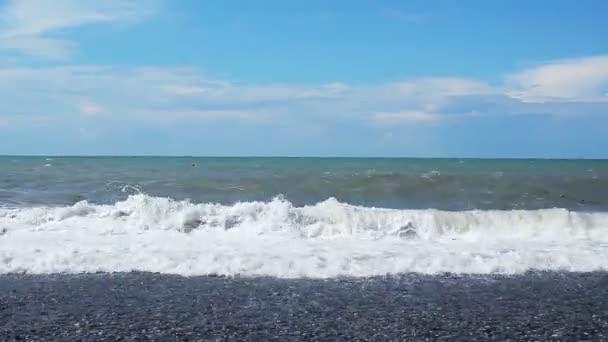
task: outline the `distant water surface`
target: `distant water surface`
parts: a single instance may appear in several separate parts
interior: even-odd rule
[[[8,157],[0,157],[0,206],[70,205],[82,200],[100,204],[107,204],[122,200],[138,190],[151,196],[168,197],[178,200],[189,199],[195,202],[213,202],[229,204],[239,201],[267,201],[280,194],[296,205],[313,204],[331,197],[355,205],[408,209],[434,208],[445,210],[488,209],[538,209],[555,207],[587,211],[608,211],[608,160],[489,160],[467,159],[364,159],[336,158],[253,158],[129,157]]]

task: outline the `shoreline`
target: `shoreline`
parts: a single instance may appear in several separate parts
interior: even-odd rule
[[[160,339],[172,341],[217,340],[442,340],[450,341],[501,340],[608,340],[608,272],[574,273],[548,272],[530,272],[519,275],[433,275],[409,274],[368,278],[308,279],[291,279],[209,276],[188,277],[153,273],[132,272],[128,273],[61,274],[38,275],[20,274],[0,274],[0,340],[104,340]]]

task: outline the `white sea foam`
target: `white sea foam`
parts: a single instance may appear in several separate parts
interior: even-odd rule
[[[366,276],[412,272],[432,274],[443,272],[468,273],[502,273],[511,274],[534,270],[594,271],[608,269],[608,213],[581,213],[558,209],[527,211],[474,211],[452,212],[433,210],[395,210],[353,206],[330,199],[311,206],[295,207],[288,201],[279,197],[269,202],[245,202],[227,206],[216,204],[197,204],[137,194],[113,205],[97,205],[81,202],[69,207],[44,207],[0,210],[0,273],[19,272],[37,273],[115,271],[137,270],[188,275],[216,274],[257,276],[304,277]]]
[[[435,170],[431,170],[431,171],[424,173],[421,176],[421,178],[432,181],[435,181],[438,177],[442,176],[441,175],[440,171]]]

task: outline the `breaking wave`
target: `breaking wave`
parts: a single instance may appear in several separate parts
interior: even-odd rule
[[[82,202],[66,207],[36,207],[0,210],[0,273],[22,272],[39,273],[121,272],[134,270],[191,275],[219,274],[228,275],[325,278],[340,276],[367,276],[413,272],[432,274],[444,272],[465,273],[496,273],[511,274],[534,270],[592,271],[608,269],[608,213],[575,212],[561,209],[495,211],[479,211],[400,210],[353,206],[331,198],[313,205],[298,207],[280,196],[268,202],[241,202],[230,206],[210,203],[198,204],[139,194],[111,205],[99,205]]]

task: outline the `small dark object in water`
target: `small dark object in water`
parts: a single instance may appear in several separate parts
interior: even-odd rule
[[[404,238],[411,239],[416,238],[417,236],[417,232],[412,222],[408,222],[405,226],[400,227],[399,234],[399,236]]]
[[[197,165],[194,163],[191,164],[192,168],[193,167]]]
[[[189,233],[193,230],[206,223],[204,221],[200,219],[192,219],[190,220],[186,220],[183,224],[183,230],[185,233]]]
[[[122,217],[129,216],[130,214],[124,211],[119,210],[119,211],[113,213],[113,217],[117,218]]]
[[[225,223],[224,225],[226,230],[231,229],[240,224],[241,222],[241,218],[233,215],[226,218]]]

